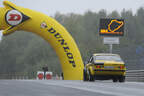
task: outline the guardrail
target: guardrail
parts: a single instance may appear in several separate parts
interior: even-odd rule
[[[144,70],[128,70],[126,73],[126,81],[137,82],[144,82]]]
[[[7,73],[3,74],[5,73],[0,73],[0,80],[4,79],[11,80],[22,80],[35,79],[33,80],[37,79],[38,81],[37,74],[33,72],[31,73]],[[62,80],[62,77],[59,75],[56,76],[55,74],[52,78],[54,80]]]
[[[35,79],[36,77],[35,73],[7,73],[3,74],[5,73],[0,73],[0,79]]]
[[[144,70],[130,70],[126,71],[126,81],[133,82],[144,82]],[[36,79],[36,74],[32,73],[26,73],[28,74],[20,73],[8,73],[10,74],[6,73],[8,74],[0,74],[0,79]],[[60,79],[63,77],[56,78],[54,75],[53,79],[58,80],[56,79]]]

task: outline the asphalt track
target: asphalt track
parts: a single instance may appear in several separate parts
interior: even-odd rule
[[[0,80],[0,96],[144,96],[144,83],[134,82],[116,83],[114,83],[110,81],[101,81],[89,82],[77,81],[51,80]]]

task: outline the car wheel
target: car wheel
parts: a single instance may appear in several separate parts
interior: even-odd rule
[[[125,76],[120,76],[119,78],[119,82],[125,82]]]
[[[112,82],[117,82],[119,80],[116,78],[111,79],[114,81]]]
[[[92,75],[90,71],[89,72],[89,81],[95,81],[95,77]]]
[[[83,73],[83,81],[88,81],[88,77],[87,72],[84,68]]]

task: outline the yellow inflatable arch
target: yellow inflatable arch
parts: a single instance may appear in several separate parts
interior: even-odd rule
[[[78,48],[70,34],[68,33],[66,29],[55,20],[54,19],[39,12],[34,11],[29,9],[20,7],[8,1],[4,1],[3,3],[5,7],[1,8],[0,9],[0,30],[4,30],[3,33],[4,36],[14,32],[14,31],[18,30],[22,30],[35,33],[36,34],[44,38],[54,49],[60,60],[61,65],[62,67],[64,78],[64,80],[82,80],[83,78],[83,67],[84,67],[82,59]]]

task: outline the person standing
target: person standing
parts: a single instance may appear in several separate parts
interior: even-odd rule
[[[43,68],[42,66],[42,70],[44,71],[44,81],[46,77],[46,73],[48,70],[48,66],[46,64]]]

